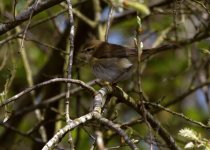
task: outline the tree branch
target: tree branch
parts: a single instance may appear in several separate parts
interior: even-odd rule
[[[53,79],[37,84],[29,88],[28,88],[21,92],[8,99],[3,101],[0,105],[0,107],[2,107],[16,100],[22,96],[30,92],[35,89],[45,86],[52,83],[59,82],[69,82],[80,85],[81,86],[84,88],[85,88],[92,92],[93,94],[96,93],[95,89],[83,82],[84,81],[73,79],[60,78],[56,78],[54,79]]]
[[[31,16],[33,16],[43,11],[44,10],[45,10],[58,4],[63,1],[65,0],[47,0],[40,2],[38,5],[35,3],[26,10],[21,13],[17,16],[16,17],[14,21],[12,21],[5,23],[0,24],[0,35],[1,35],[14,28],[23,22],[29,19],[31,14],[33,15]]]

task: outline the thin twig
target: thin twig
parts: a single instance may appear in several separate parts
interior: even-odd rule
[[[138,51],[138,55],[137,62],[138,60],[137,66],[138,64],[137,69],[138,85],[138,89],[139,93],[141,109],[143,110],[142,113],[143,111],[142,115],[145,121],[145,122],[149,129],[149,133],[151,141],[152,141],[152,134],[151,127],[148,121],[147,120],[145,113],[146,110],[144,104],[142,102],[143,98],[144,100],[145,98],[143,94],[142,86],[141,81],[141,56],[143,52],[143,42],[141,40],[142,25],[140,16],[141,15],[137,14],[137,25],[138,23],[136,31],[135,44]],[[153,145],[151,143],[151,148],[149,149],[153,149]]]
[[[191,0],[194,2],[198,4],[205,9],[205,10],[208,14],[209,16],[210,14],[210,10],[209,12],[208,8],[204,5],[205,4],[197,0]]]
[[[166,111],[172,114],[182,118],[194,124],[198,125],[203,128],[208,129],[210,129],[210,126],[208,126],[200,122],[193,120],[189,118],[183,114],[175,112],[159,104],[146,101],[143,102],[147,105],[149,105],[154,106]]]
[[[34,4],[26,10],[21,13],[17,16],[16,15],[16,20],[14,21],[9,22],[0,24],[0,35],[1,35],[14,28],[23,22],[27,20],[31,17],[48,8],[49,8],[65,0],[47,0],[45,1],[41,1],[43,2],[38,5],[37,4],[37,3]],[[35,6],[37,5],[37,7],[33,7]],[[33,15],[32,13],[30,12],[33,12]],[[32,16],[30,15],[32,14]]]
[[[107,23],[105,35],[105,41],[108,42],[108,36],[111,24],[112,20],[112,16],[114,11],[114,7],[112,5],[109,11],[108,17],[107,21],[108,19]]]
[[[20,49],[19,51],[21,54],[24,66],[26,71],[26,75],[29,86],[33,86],[34,83],[33,82],[32,73],[29,63],[26,53],[24,43],[26,35],[27,32],[32,19],[32,17],[34,13],[35,10],[40,2],[40,0],[36,0],[32,8],[32,10],[30,14],[28,22],[25,29],[24,30],[23,35],[21,41],[19,39],[20,45]],[[43,141],[46,142],[47,140],[46,130],[45,130],[44,126],[41,126],[39,131],[41,135]],[[43,116],[41,114],[40,110],[36,109],[38,110],[35,110],[35,114],[38,120],[41,121],[42,121]],[[32,92],[31,95],[34,104],[36,103],[35,100],[34,94],[36,93]],[[19,29],[20,31],[20,28],[16,29],[18,30]]]
[[[97,26],[96,30],[98,35],[98,37],[101,41],[104,37],[105,36],[101,34],[104,33],[101,25],[99,24],[101,16],[101,10],[100,1],[98,0],[93,0],[93,2],[94,16],[95,16],[94,21],[95,22]]]
[[[72,7],[71,0],[66,0],[68,5],[69,14],[70,30],[70,37],[69,35],[70,47],[69,52],[70,54],[68,60],[67,59],[68,65],[68,71],[67,69],[68,76],[67,74],[68,79],[71,79],[72,77],[72,67],[73,61],[74,45],[74,20],[73,16]],[[70,92],[71,84],[69,83],[67,83],[67,87],[66,102],[66,121],[68,122],[70,121],[69,112],[69,108]]]
[[[70,47],[68,51],[67,49],[67,53],[69,50],[69,55],[70,53],[68,60],[67,59],[68,65],[68,72],[67,70],[68,76],[67,74],[68,79],[71,79],[72,77],[72,68],[73,62],[74,46],[74,24],[73,11],[72,4],[71,0],[66,0],[68,7],[69,17],[70,31],[69,35]],[[65,105],[65,115],[67,124],[69,124],[72,120],[71,121],[69,113],[70,96],[71,83],[67,83],[67,89]],[[74,144],[72,136],[70,132],[69,133],[69,138],[68,142],[69,140],[71,150],[74,150]]]
[[[0,122],[0,126],[4,127],[4,128],[8,129],[14,133],[15,133],[24,137],[26,137],[37,143],[42,143],[43,145],[43,143],[42,139],[36,138],[33,136],[27,133],[22,132],[11,126],[7,124],[3,123]]]
[[[97,22],[95,21],[93,21],[84,15],[79,11],[75,9],[71,10],[73,11],[74,15],[86,23],[92,28],[95,28],[97,24]]]
[[[170,148],[172,150],[181,150],[180,148],[175,142],[174,138],[169,134],[165,128],[163,128],[159,121],[155,119],[152,115],[148,110],[144,109],[144,111],[142,112],[142,109],[138,109],[141,108],[136,102],[133,98],[128,95],[122,89],[118,87],[114,87],[113,92],[114,96],[118,97],[120,101],[130,106],[136,110],[141,116],[142,114],[143,113],[145,113],[146,118],[149,123],[153,129],[153,130],[157,131],[162,138]]]
[[[210,81],[208,81],[206,82],[201,84],[196,87],[194,87],[190,89],[181,95],[169,101],[168,103],[164,104],[164,107],[168,107],[179,102],[194,92],[199,89],[205,86],[210,85]]]
[[[8,47],[4,49],[4,51],[3,56],[4,56],[2,61],[0,65],[0,71],[2,71],[2,70],[6,65],[8,58]]]
[[[55,50],[62,54],[67,55],[69,54],[67,53],[66,53],[63,49],[55,47],[54,46],[40,41],[35,39],[27,38],[26,36],[25,41],[30,41],[35,43],[39,45],[41,45],[45,47],[50,48],[50,49]]]
[[[28,29],[31,29],[38,26],[39,25],[48,21],[55,18],[60,15],[65,13],[68,9],[66,9],[61,11],[60,11],[56,13],[52,16],[47,17],[43,19],[41,19],[37,21],[33,24],[28,27]],[[24,31],[25,30],[20,31],[22,32],[16,33],[0,41],[0,45],[2,45],[13,39],[17,38],[18,36],[19,35],[23,33]],[[73,5],[73,7],[76,7],[83,3],[84,2],[88,0],[81,0],[81,1]]]
[[[17,0],[14,0],[13,3],[13,19],[16,20],[16,12]]]
[[[0,107],[2,107],[16,100],[22,96],[36,89],[47,85],[50,84],[58,82],[71,82],[71,83],[79,85],[86,89],[87,89],[93,94],[97,93],[96,92],[95,89],[83,82],[84,81],[74,79],[58,78],[54,78],[56,79],[47,80],[49,81],[42,82],[31,87],[26,89],[10,98],[6,100],[0,104]]]
[[[38,108],[41,109],[41,108],[45,108],[45,107],[50,105],[48,104],[51,104],[63,99],[64,97],[65,99],[66,93],[67,92],[63,92],[63,93],[57,95],[50,98],[44,100],[38,104],[34,105],[24,108],[23,108],[20,110],[12,114],[12,115],[9,119],[9,120],[14,117],[18,117],[17,116],[25,114],[34,110]],[[81,87],[77,87],[73,89],[71,89],[71,95],[73,95],[85,89]],[[97,80],[93,80],[87,83],[86,84],[90,86],[93,86],[95,83],[95,81],[99,81],[98,78]]]
[[[125,132],[125,131],[120,128],[120,125],[116,124],[115,124],[111,121],[103,117],[102,117],[100,113],[95,112],[94,114],[94,118],[100,122],[104,124],[114,130],[121,136],[122,136],[125,141],[130,147],[132,150],[138,150],[138,147],[136,146]]]
[[[26,52],[25,46],[24,44],[26,31],[29,25],[29,22],[27,26],[27,27],[24,32],[23,38],[20,40],[19,38],[18,41],[20,46],[20,50],[19,50],[23,63],[23,64],[25,71],[28,84],[29,88],[30,87],[34,85],[32,72],[29,62]],[[46,142],[47,140],[46,130],[45,130],[44,126],[41,126],[39,131],[43,141]],[[42,121],[43,117],[39,109],[36,109],[35,111],[35,115],[38,121]],[[31,99],[33,104],[36,104],[35,94],[34,91],[30,93]],[[20,28],[19,27],[15,30],[20,31]]]

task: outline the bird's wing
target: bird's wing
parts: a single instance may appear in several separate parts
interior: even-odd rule
[[[137,55],[137,51],[134,49],[129,48],[114,44],[106,43],[107,42],[102,42],[97,48],[97,49],[93,55],[94,57],[99,58],[121,58],[130,56],[134,56]]]

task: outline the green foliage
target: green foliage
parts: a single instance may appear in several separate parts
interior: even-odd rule
[[[104,37],[108,16],[104,15],[108,9],[112,6],[114,10],[108,35],[110,43],[115,42],[128,47],[135,48],[134,39],[143,43],[145,48],[151,49],[166,46],[166,51],[159,52],[141,63],[141,87],[147,101],[157,103],[175,112],[185,115],[193,120],[210,124],[209,118],[208,97],[209,93],[210,65],[209,57],[210,53],[209,44],[209,11],[204,8],[210,5],[201,1],[164,1],[148,0],[143,3],[136,0],[131,0],[85,1],[73,0],[73,9],[84,15],[83,18],[74,12],[75,37],[74,58],[72,73],[72,78],[87,82],[95,79],[90,66],[77,60],[77,55],[84,42],[93,37]],[[58,16],[42,22],[41,21],[53,16],[67,8],[66,3],[62,3],[34,15],[31,20],[21,21],[17,27],[8,31],[0,36],[0,104],[9,98],[29,87],[27,79],[27,72],[20,54],[20,42],[23,38],[23,33],[25,31],[24,47],[28,58],[34,84],[40,83],[56,77],[64,77],[67,73],[65,63],[69,57],[65,52],[68,46],[65,41],[69,40],[69,27],[64,33],[61,29],[69,26],[68,11]],[[50,138],[65,125],[65,101],[66,83],[56,83],[36,89],[10,104],[0,108],[1,125],[0,130],[0,149],[25,149],[32,150],[36,145],[44,146],[35,140],[42,140],[40,134],[40,128],[44,126]],[[107,97],[102,116],[119,125],[141,150],[149,150],[151,145],[157,149],[170,149],[160,132],[160,127],[154,128],[144,114],[138,114],[137,110],[147,109],[159,122],[161,126],[167,130],[169,135],[180,145],[185,141],[185,149],[210,149],[209,138],[209,130],[175,115],[151,105],[145,105],[135,109],[126,103],[121,104],[121,99]],[[97,146],[94,139],[96,135],[94,131],[98,130],[103,134],[103,138],[106,148],[130,149],[119,135],[110,128],[95,120],[84,124],[71,131],[77,149],[89,149],[92,145]],[[70,115],[72,120],[90,112],[94,96],[85,89],[74,92],[82,87],[71,84]],[[36,0],[1,0],[0,5],[0,31],[4,22],[14,22],[14,2],[18,2],[15,8],[16,16],[28,9]],[[127,93],[135,99],[136,104],[142,104],[138,84],[138,75],[136,71],[132,78],[117,84]],[[65,149],[69,148],[67,133],[58,145],[58,149]],[[94,83],[91,85],[96,91],[108,83]],[[90,28],[84,18],[85,16],[97,25]],[[136,29],[139,24],[141,31],[140,38],[136,39]],[[188,127],[179,131],[182,138],[178,140],[177,131],[184,126]],[[199,86],[200,96],[197,91],[191,91],[193,87]],[[36,110],[40,110],[41,120],[37,119]],[[33,133],[28,136],[27,133],[34,129]],[[23,32],[15,37],[19,31]],[[29,28],[38,22],[36,26]],[[39,4],[46,2],[42,0]],[[206,83],[205,87],[200,85]],[[96,8],[97,3],[101,4]],[[137,17],[137,13],[141,18]]]
[[[155,31],[161,31],[169,27],[170,27],[171,23],[173,22],[173,18],[170,16],[166,15],[164,16],[160,16],[156,18],[154,18],[154,22],[151,23],[151,28]]]
[[[150,14],[150,10],[149,10],[148,6],[147,6],[144,4],[140,3],[137,1],[125,0],[123,4],[124,4],[125,7],[129,9],[130,8],[135,10],[144,15],[149,15]]]

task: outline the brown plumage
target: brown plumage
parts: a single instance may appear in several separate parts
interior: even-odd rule
[[[96,47],[94,48],[97,49],[93,54],[94,57],[99,58],[114,58],[112,57],[122,58],[128,56],[133,56],[137,55],[137,53],[136,49],[132,49],[118,45],[105,42],[97,41],[95,40],[91,42],[96,43],[98,43]]]
[[[91,68],[92,66],[93,73],[97,78],[114,83],[124,80],[128,79],[135,71],[136,66],[137,62],[137,57],[138,53],[136,49],[132,48],[125,47],[120,45],[114,44],[109,43],[97,40],[92,40],[85,43],[82,47],[82,49],[79,55],[80,59],[90,64]],[[160,51],[165,50],[163,47],[162,49],[158,49],[144,50],[142,54],[142,60],[143,60],[149,56]]]

